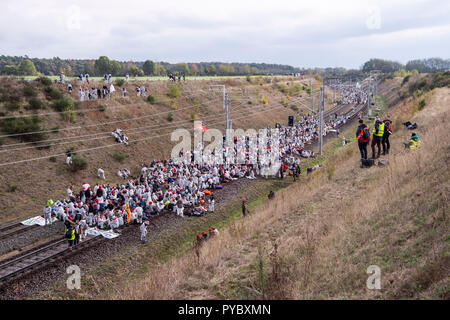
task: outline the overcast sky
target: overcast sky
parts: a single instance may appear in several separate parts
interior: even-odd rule
[[[291,0],[165,0],[129,1],[79,0],[75,1],[49,0],[30,1],[18,0],[0,0],[0,55],[25,55],[42,58],[97,58],[103,54],[112,59],[142,61],[148,59],[171,62],[258,62],[287,64],[298,67],[335,67],[358,68],[367,60],[374,57],[394,60],[404,63],[411,59],[433,57],[450,58],[450,1],[442,0],[336,1],[311,0],[307,1]]]

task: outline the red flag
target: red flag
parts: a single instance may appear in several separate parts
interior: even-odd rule
[[[206,127],[199,123],[200,124],[196,124],[195,123],[194,128],[202,132],[203,133],[207,131],[208,129]]]

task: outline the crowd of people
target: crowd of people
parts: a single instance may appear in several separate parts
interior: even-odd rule
[[[333,89],[337,90],[337,92],[339,92],[342,97],[341,104],[347,105],[350,104],[366,104],[368,99],[368,96],[366,92],[355,86],[345,84],[337,83],[336,84],[332,84],[329,86]]]
[[[295,179],[300,173],[300,158],[314,157],[314,153],[306,147],[319,137],[319,119],[313,113],[301,118],[291,126],[278,125],[277,128],[268,128],[256,134],[257,141],[267,150],[266,154],[253,153],[250,149],[254,136],[235,137],[228,149],[224,140],[221,154],[215,150],[202,153],[198,162],[198,149],[180,153],[178,159],[154,160],[150,163],[142,163],[139,174],[133,177],[128,169],[118,170],[117,175],[125,180],[123,184],[112,185],[105,183],[92,186],[85,182],[78,191],[73,190],[73,186],[68,187],[66,198],[54,202],[50,209],[51,214],[64,221],[68,229],[75,228],[75,238],[83,240],[83,230],[89,227],[115,231],[123,225],[136,223],[141,225],[141,235],[146,232],[145,220],[164,212],[171,213],[181,218],[188,216],[201,216],[215,211],[214,191],[226,184],[239,179],[255,179],[259,176],[267,178],[271,175],[282,178],[291,174]],[[324,136],[335,129],[347,120],[345,116],[336,114],[325,122]],[[117,142],[128,144],[126,137],[120,128],[111,133]],[[106,181],[103,169],[99,169],[97,177]],[[226,161],[230,156],[241,161]],[[69,164],[71,155],[69,151],[67,157]],[[223,162],[218,161],[220,155],[224,158]],[[203,150],[201,142],[199,148]]]

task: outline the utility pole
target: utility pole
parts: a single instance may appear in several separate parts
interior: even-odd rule
[[[336,103],[336,78],[334,81],[334,94],[333,103]]]
[[[226,92],[226,86],[224,85],[210,85],[210,87],[221,87],[223,90],[223,107],[225,110],[225,141],[227,141],[228,133],[228,129],[231,129],[231,122],[229,119],[229,101],[228,96]]]
[[[320,123],[319,124],[319,154],[322,155],[323,139],[323,122],[324,100],[324,89],[323,85],[320,89],[320,93],[319,110]]]
[[[374,102],[375,106],[377,106],[377,102],[378,88],[378,73],[381,73],[381,70],[371,70],[369,73],[372,81],[372,73],[376,74],[375,75],[375,95]],[[372,87],[372,91],[373,93],[373,89]]]
[[[312,111],[314,115],[314,85],[312,77],[310,80],[311,91],[312,103]]]
[[[375,106],[377,106],[377,101],[378,87],[377,74],[375,74]]]

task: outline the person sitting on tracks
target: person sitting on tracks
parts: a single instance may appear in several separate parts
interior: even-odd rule
[[[45,225],[49,224],[50,226],[52,223],[52,212],[51,203],[50,205],[48,201],[47,204],[44,208],[43,211],[43,213],[45,221]]]

